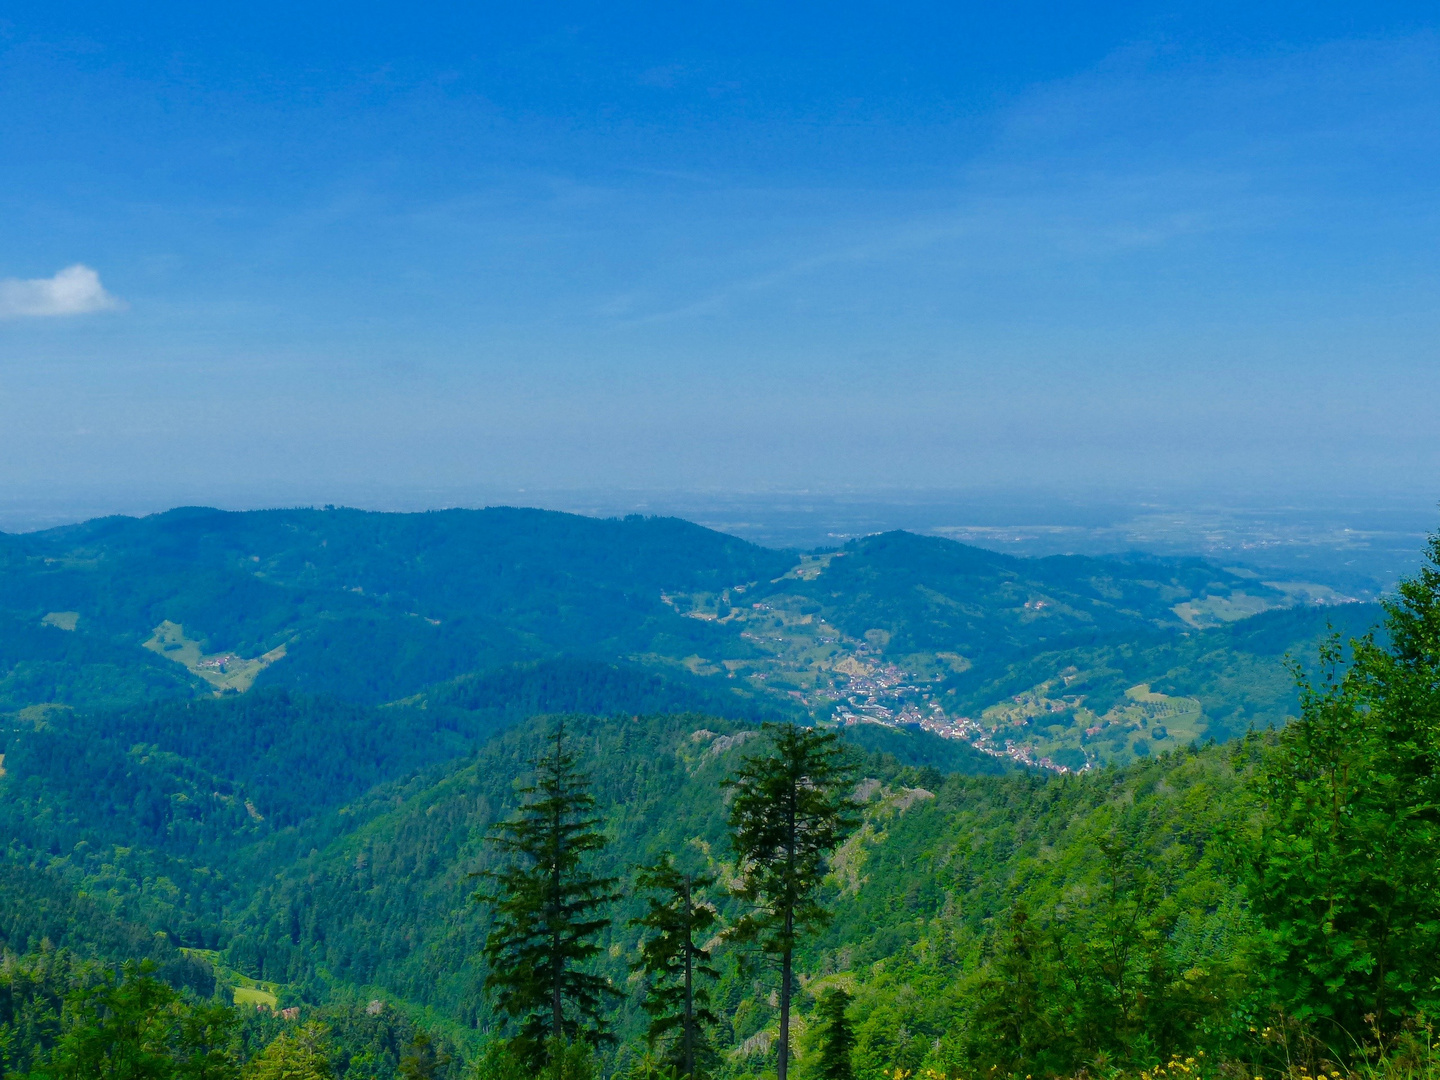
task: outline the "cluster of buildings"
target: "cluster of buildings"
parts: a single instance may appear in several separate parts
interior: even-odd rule
[[[915,727],[943,738],[961,740],[985,754],[1061,773],[1074,771],[1047,756],[1037,755],[1033,747],[1005,738],[972,718],[950,716],[924,687],[906,683],[915,676],[892,665],[870,669],[865,675],[851,675],[842,702],[835,708],[834,719],[844,725],[871,723],[898,728]]]

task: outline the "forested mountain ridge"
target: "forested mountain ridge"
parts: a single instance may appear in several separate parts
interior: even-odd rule
[[[1170,885],[1212,913],[1186,926],[1172,963],[1210,963],[1224,956],[1239,918],[1234,891],[1218,879],[1208,841],[1239,781],[1229,750],[1169,755],[1128,769],[1050,782],[1034,776],[967,778],[870,758],[862,770],[866,824],[841,853],[825,893],[836,920],[804,953],[802,971],[808,1002],[836,978],[858,992],[870,1058],[915,1066],[952,1021],[956,1001],[894,992],[931,978],[943,984],[957,967],[980,968],[998,917],[1020,899],[1042,910],[1069,893],[1076,918],[1085,910],[1076,898],[1106,872],[1096,844],[1116,829],[1145,858],[1166,861],[1176,876]],[[483,841],[487,827],[514,811],[513,781],[526,775],[552,721],[541,720],[508,732],[443,780],[396,796],[383,791],[346,811],[369,821],[279,876],[240,917],[227,956],[232,964],[321,1001],[338,985],[353,983],[422,1004],[460,1024],[488,1029],[497,1024],[483,994],[480,952],[490,920],[486,907],[472,903],[476,873],[492,865],[496,854]],[[718,786],[755,732],[698,715],[661,717],[569,718],[612,841],[596,868],[622,878],[666,849],[728,881],[735,868],[726,849],[725,803]],[[727,1045],[737,1046],[775,1022],[766,982],[740,968],[729,971],[720,990],[727,1007]],[[617,906],[600,968],[622,985],[639,935],[626,921],[640,910],[632,897]],[[623,1033],[640,1021],[634,997],[617,1014]],[[719,910],[733,919],[737,906],[717,892]]]
[[[1000,732],[1033,748],[1031,754],[1073,768],[1104,762],[1122,763],[1197,741],[1234,739],[1249,730],[1278,726],[1299,713],[1300,701],[1288,661],[1314,665],[1320,644],[1333,632],[1346,639],[1378,630],[1383,612],[1378,604],[1357,603],[1319,608],[1308,606],[1270,611],[1218,627],[1178,634],[1159,631],[1134,635],[1108,635],[1089,642],[1044,644],[1025,651],[1002,667],[976,668],[949,676],[936,690],[948,709],[976,717],[977,744],[994,745]]]
[[[799,573],[787,590],[831,608],[829,621],[858,637],[871,627],[887,632],[886,649],[903,656],[953,648],[973,660],[991,650],[1003,651],[1067,633],[1133,631],[1144,624],[1175,627],[1195,625],[1193,614],[1174,610],[1183,602],[1237,595],[1276,606],[1285,598],[1280,589],[1200,559],[1162,560],[1141,556],[1100,559],[1078,555],[1030,559],[1010,556],[937,538],[894,531],[850,542],[813,575]]]
[[[261,892],[242,919],[228,954],[236,965],[280,982],[300,985],[323,970],[342,980],[379,987],[434,1008],[468,1025],[494,1020],[483,1002],[476,965],[489,921],[485,910],[468,899],[478,888],[472,875],[494,864],[484,840],[487,829],[513,811],[515,782],[525,777],[552,721],[542,718],[511,730],[485,746],[476,758],[396,803],[390,792],[376,792],[372,801],[345,810],[369,822],[303,862]],[[621,875],[662,848],[706,841],[723,848],[724,810],[718,786],[735,751],[755,732],[716,718],[684,714],[667,716],[598,718],[570,717],[567,721],[593,777],[595,793],[617,842],[601,863],[604,871]],[[629,935],[622,923],[616,926],[617,941]]]
[[[796,949],[795,1052],[808,1080],[841,990],[850,995],[854,1062],[865,1080],[951,1061],[964,1077],[1003,1063],[1071,1074],[1099,1054],[1137,1063],[1158,1047],[1236,1053],[1263,970],[1242,884],[1215,840],[1257,819],[1256,777],[1278,737],[1207,748],[1204,739],[1277,726],[1303,709],[1285,657],[1314,668],[1327,627],[1362,635],[1382,614],[1374,605],[1309,606],[1299,586],[1193,560],[1020,560],[903,533],[869,537],[831,553],[775,553],[672,520],[593,521],[526,510],[386,517],[340,511],[180,512],[0,540],[4,711],[0,720],[0,1072],[23,1009],[53,1009],[24,1052],[31,1062],[60,1036],[62,996],[95,992],[124,960],[148,960],[195,1001],[212,989],[322,1020],[337,1032],[329,1069],[342,1077],[451,1076],[459,1064],[416,1064],[420,1019],[460,1058],[477,1053],[500,1028],[484,953],[495,911],[474,899],[498,859],[489,831],[517,812],[549,734],[562,722],[596,799],[597,873],[622,883],[589,968],[620,992],[603,1014],[622,1046],[599,1057],[605,1070],[640,1070],[646,980],[632,971],[641,937],[635,871],[669,852],[713,907],[717,931],[742,923],[728,781],[784,721],[833,720],[851,748],[859,828],[837,850],[816,896],[834,920]],[[714,935],[716,1077],[762,1077],[779,1029],[772,976],[750,948]],[[267,1011],[249,1018],[241,1041],[295,1031]],[[1085,772],[1057,778],[1024,767],[1035,760]],[[1007,1026],[1016,1000],[1031,1002],[1023,1030]],[[1112,957],[1142,959],[1117,976]]]
[[[362,742],[346,745],[346,725],[396,712],[299,699],[277,690],[251,696],[175,704],[94,718],[58,714],[8,734],[0,798],[7,834],[5,900],[15,916],[0,922],[0,951],[60,947],[103,960],[154,958],[168,979],[204,990],[217,974],[175,948],[220,949],[226,967],[277,986],[283,1007],[378,995],[401,1009],[423,1008],[458,1032],[495,1023],[478,988],[485,969],[476,965],[488,918],[469,898],[477,886],[470,873],[489,864],[483,831],[514,805],[514,785],[528,774],[531,753],[554,721],[544,717],[525,721],[455,762],[420,771],[395,747],[390,781],[365,789],[370,770],[386,764],[365,754],[386,743],[385,732],[355,731]],[[717,785],[758,729],[732,720],[701,715],[620,715],[569,719],[587,753],[617,841],[604,865],[624,878],[638,859],[708,836],[714,862],[724,863],[724,804]],[[285,755],[308,740],[320,744],[279,777],[265,744]],[[940,777],[934,768],[908,769],[892,757],[875,756],[886,777]],[[628,928],[617,924],[611,973],[624,984]],[[162,746],[177,747],[210,764],[240,762],[224,777]],[[876,730],[892,742],[936,737]],[[981,758],[976,767],[997,770],[1000,764]],[[622,1024],[637,1023],[633,1001]]]
[[[430,683],[498,664],[568,652],[608,658],[633,652],[746,654],[748,646],[697,621],[680,619],[660,599],[664,588],[715,588],[773,577],[791,566],[792,558],[674,519],[607,521],[528,510],[449,511],[415,515],[369,514],[353,511],[264,511],[236,514],[193,508],[142,519],[112,518],[37,534],[4,537],[0,547],[0,608],[35,625],[54,613],[78,630],[141,644],[167,622],[181,628],[212,668],[286,651],[260,671],[255,681],[375,703],[404,696]]]
[[[1070,768],[1149,752],[1149,720],[1164,713],[1183,741],[1282,721],[1295,702],[1271,692],[1238,713],[1223,700],[1233,664],[1215,663],[1181,695],[1162,689],[1170,669],[1193,661],[1201,638],[1219,651],[1259,655],[1216,632],[1232,619],[1308,600],[1341,599],[1318,584],[1262,581],[1253,571],[1192,560],[1010,557],[935,538],[892,532],[851,542],[839,551],[802,555],[773,551],[675,519],[602,520],[511,508],[406,515],[320,509],[237,513],[191,508],[141,519],[113,518],[23,536],[0,536],[0,711],[58,703],[93,712],[150,700],[275,687],[369,705],[403,700],[427,708],[448,708],[507,665],[573,657],[643,666],[693,689],[663,707],[712,711],[802,710],[814,716],[928,726],[998,754]],[[1299,645],[1322,633],[1327,613],[1312,607],[1287,644]],[[1123,676],[1133,680],[1117,691],[1053,693],[1043,683],[1096,686]],[[1263,656],[1254,678],[1284,686],[1280,652]],[[1123,691],[1149,683],[1148,697],[1113,711]],[[1142,662],[1114,663],[1132,645],[1149,651]],[[1098,726],[1111,732],[1099,742],[1081,733]],[[1016,695],[1045,703],[1039,715]]]
[[[875,757],[863,760],[856,795],[865,801],[863,826],[837,855],[822,896],[835,919],[799,956],[799,1030],[826,987],[843,987],[852,994],[862,1076],[916,1068],[962,1025],[980,1023],[1007,917],[1019,904],[1080,942],[1112,925],[1116,868],[1163,867],[1162,905],[1145,911],[1135,942],[1150,942],[1132,977],[1168,984],[1189,971],[1194,992],[1177,1019],[1139,1017],[1138,1023],[1209,1024],[1208,1046],[1239,1037],[1216,1002],[1229,1002],[1247,977],[1234,952],[1249,927],[1237,887],[1221,873],[1212,841],[1218,829],[1244,811],[1243,788],[1251,753],[1216,748],[1167,754],[1130,767],[1070,777],[964,777]],[[490,910],[470,899],[496,854],[485,842],[486,827],[514,812],[516,782],[526,777],[554,719],[540,718],[509,730],[462,764],[369,791],[293,837],[260,838],[250,858],[271,844],[275,859],[222,919],[225,966],[277,985],[282,1007],[369,998],[420,1009],[463,1041],[499,1029],[482,986],[486,971],[481,954]],[[610,843],[596,868],[628,880],[635,866],[668,849],[727,882],[735,869],[726,839],[726,803],[718,786],[755,740],[754,729],[714,718],[683,716],[566,718],[603,811]],[[720,949],[716,995],[724,1023],[712,1034],[730,1062],[726,1076],[761,1075],[776,1021],[771,976],[753,966],[744,949]],[[640,909],[633,894],[615,906],[598,967],[626,992],[611,1015],[617,1032],[631,1047],[642,1023],[639,986],[627,972],[640,936],[627,922]],[[738,905],[719,888],[710,894],[726,924],[740,915]],[[1119,902],[1129,906],[1154,885],[1135,879]]]
[[[142,925],[116,917],[105,903],[79,894],[55,874],[7,862],[0,864],[0,945],[15,954],[65,949],[87,960],[113,961],[124,959],[150,961],[171,984],[188,988],[208,997],[215,991],[215,976],[209,965],[187,957],[164,935],[158,935]]]
[[[90,893],[106,896],[119,910],[189,946],[210,948],[224,939],[223,913],[249,896],[257,880],[356,820],[332,811],[371,790],[471,756],[492,734],[538,713],[584,709],[594,713],[654,713],[677,707],[725,709],[756,724],[793,715],[680,676],[666,676],[632,666],[569,659],[506,667],[436,692],[446,701],[376,708],[264,687],[243,695],[170,700],[103,712],[34,707],[0,721],[0,835],[9,860],[46,869]],[[990,761],[963,744],[952,746],[930,736],[931,753],[955,765],[987,770]],[[913,745],[917,738],[895,731],[889,738]]]
[[[1109,924],[1114,864],[1165,866],[1166,907],[1147,912],[1139,941],[1162,930],[1163,951],[1137,962],[1136,978],[1165,981],[1203,968],[1208,974],[1181,1020],[1211,1026],[1210,1041],[1236,1037],[1215,1012],[1216,986],[1245,977],[1233,963],[1233,947],[1248,925],[1236,888],[1219,874],[1210,838],[1243,804],[1235,802],[1248,758],[1219,749],[1168,754],[1131,767],[1070,777],[950,777],[878,757],[864,759],[856,795],[865,800],[864,825],[838,854],[822,895],[835,920],[799,957],[799,1031],[826,987],[843,987],[853,995],[861,1076],[916,1068],[963,1024],[978,1023],[1007,911],[1024,904],[1044,923],[1053,909],[1065,912],[1061,925],[1079,941]],[[461,763],[371,790],[301,828],[268,833],[258,822],[230,866],[251,869],[249,898],[232,889],[208,926],[220,938],[182,943],[219,946],[227,968],[277,985],[281,1005],[313,1010],[328,1002],[378,999],[401,1011],[418,1010],[465,1043],[499,1029],[482,988],[488,908],[472,901],[478,871],[494,864],[485,828],[509,814],[553,719],[541,717],[513,728]],[[612,839],[597,867],[627,880],[636,865],[667,849],[728,881],[735,870],[726,840],[726,805],[718,785],[756,738],[755,729],[714,717],[568,717]],[[0,926],[4,946],[23,948],[48,931],[54,942],[107,958],[158,955],[169,978],[204,979],[214,975],[185,961],[169,943],[187,927],[171,920],[158,940],[141,930],[107,930],[106,906],[63,892],[64,865],[21,881],[9,896],[34,909],[38,882],[66,896],[43,926]],[[773,977],[754,967],[744,949],[722,949],[716,999],[724,1022],[713,1034],[733,1077],[761,1076],[775,1025]],[[627,974],[640,934],[627,923],[639,908],[633,896],[616,905],[598,968],[626,992],[612,1014],[616,1031],[631,1047],[642,1024],[640,986]],[[727,923],[740,914],[735,902],[718,889],[711,894]],[[136,915],[166,918],[159,905],[136,904]]]
[[[207,918],[187,922],[157,903],[136,902],[129,909],[187,945],[220,946],[228,966],[281,987],[283,1003],[321,1002],[358,991],[425,1008],[460,1028],[492,1029],[496,1021],[485,1002],[480,948],[489,923],[486,908],[471,902],[476,872],[493,863],[484,831],[514,809],[515,791],[553,720],[541,717],[513,728],[458,764],[373,788],[299,827],[275,828],[236,807],[203,836],[155,830],[107,805],[98,806],[100,820],[136,841],[152,843],[159,875],[180,881],[177,864],[201,855],[224,829],[234,847],[228,857],[212,852],[239,882],[223,890],[219,874],[200,868],[215,890]],[[1012,840],[1034,833],[1024,815],[1044,809],[1053,821],[1106,802],[1132,781],[1115,775],[1072,781],[1071,810],[1060,812],[1044,782],[995,778],[960,785],[929,766],[917,769],[881,755],[865,758],[866,826],[842,855],[827,894],[839,921],[802,960],[805,980],[842,975],[855,987],[870,985],[857,974],[888,957],[888,970],[927,954],[934,921],[952,904],[955,885],[917,868],[955,859],[944,851],[971,846],[970,834],[989,838],[957,882],[978,873],[989,877],[966,894],[965,919],[947,934],[969,934],[969,950],[980,949],[988,919],[1014,894],[1019,865],[1006,860]],[[625,879],[635,866],[670,848],[728,878],[735,870],[726,848],[725,804],[718,785],[757,734],[754,726],[693,714],[568,718],[614,838],[599,867]],[[763,988],[743,966],[730,970],[721,988],[730,1039],[737,1046],[774,1022]],[[625,920],[637,910],[633,899],[619,906],[602,967],[622,986],[637,936]],[[621,1033],[634,1031],[641,1017],[634,997],[616,1014]],[[236,715],[228,710],[187,735],[200,741]],[[21,754],[10,785],[25,778],[28,758]],[[717,894],[722,911],[734,916],[734,904]],[[234,708],[243,703],[220,701],[205,709]],[[267,707],[283,711],[283,697]]]

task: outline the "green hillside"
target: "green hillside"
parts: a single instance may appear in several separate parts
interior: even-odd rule
[[[196,1010],[212,996],[246,1006],[233,1054],[248,1058],[309,1019],[328,1024],[330,1071],[355,1080],[413,1076],[424,1031],[453,1059],[430,1075],[456,1077],[500,1028],[482,954],[492,909],[473,901],[479,874],[498,865],[486,830],[515,811],[544,736],[563,715],[609,841],[595,868],[622,881],[666,851],[720,883],[706,893],[723,928],[739,919],[725,782],[773,722],[825,722],[848,744],[861,823],[831,860],[819,898],[834,920],[799,949],[796,1025],[800,1080],[813,1080],[820,998],[845,989],[862,1080],[941,1067],[968,1078],[1150,1067],[1172,1052],[1256,1058],[1248,1027],[1273,998],[1275,971],[1230,844],[1270,813],[1255,784],[1291,738],[1275,732],[1304,708],[1286,657],[1314,671],[1327,630],[1360,636],[1384,615],[1376,604],[1294,604],[1306,589],[1191,559],[1014,559],[943,541],[892,533],[806,556],[766,550],[677,521],[604,521],[510,509],[413,516],[318,510],[235,515],[195,509],[0,540],[0,1072],[60,1045],[66,994],[97,992],[125,961],[145,961]],[[714,937],[717,1079],[764,1077],[778,1021],[774,974],[750,949]],[[607,1015],[618,1042],[598,1059],[611,1076],[640,1065],[644,982],[632,974],[643,899],[625,885],[592,967],[621,990]],[[1411,765],[1394,791],[1429,790]]]
[[[91,708],[113,708],[137,701],[187,696],[203,692],[204,683],[187,670],[137,646],[131,639],[76,630],[73,621],[44,621],[53,611],[37,618],[32,611],[0,611],[0,712],[18,710],[36,704],[58,704]]]
[[[976,745],[1000,749],[1008,745],[1030,760],[1047,759],[1072,770],[1103,763],[1122,763],[1199,741],[1233,739],[1249,730],[1280,726],[1298,713],[1299,700],[1287,661],[1314,664],[1319,643],[1335,632],[1345,638],[1361,636],[1377,627],[1384,615],[1378,604],[1351,604],[1325,608],[1305,607],[1271,611],[1221,627],[1177,634],[1159,632],[1108,638],[1061,648],[1038,647],[1004,665],[948,676],[937,695],[948,711],[972,718],[965,726]]]
[[[55,875],[43,870],[11,862],[0,865],[0,948],[12,954],[65,950],[84,960],[113,962],[119,958],[150,961],[166,980],[207,997],[214,992],[215,975],[208,965],[191,960],[163,934],[158,934],[137,923],[118,918],[102,903],[78,893]]]
[[[355,708],[273,694],[165,707],[10,732],[0,796],[11,838],[9,858],[39,868],[26,873],[69,899],[45,925],[57,946],[76,934],[107,933],[103,955],[146,956],[159,946],[181,963],[170,941],[201,950],[221,948],[219,969],[280,986],[281,1004],[341,1000],[356,989],[427,1009],[462,1030],[494,1023],[481,993],[477,954],[488,922],[484,909],[469,903],[474,871],[488,865],[483,830],[507,811],[549,719],[526,720],[451,766],[366,789],[342,776],[306,788],[318,762],[301,756],[276,781],[278,790],[290,785],[285,810],[259,811],[271,772],[254,748],[289,722],[291,750],[324,730],[332,760],[360,767],[364,748],[340,745]],[[670,846],[688,850],[703,863],[726,865],[724,807],[718,785],[757,729],[703,714],[635,716],[572,717],[617,841],[604,864],[616,874]],[[890,791],[943,778],[932,756],[969,750],[931,735],[874,729],[884,748],[858,748],[878,781],[877,813],[891,814]],[[620,922],[607,948],[616,955],[606,968],[622,983],[634,935]],[[161,932],[159,937],[102,930],[117,919],[130,918]],[[196,761],[160,746],[177,747],[206,762],[234,761],[230,777],[204,772]],[[34,947],[46,929],[7,932],[12,948]],[[622,1008],[623,1024],[639,1024],[637,1003]],[[104,898],[79,902],[65,884]],[[995,773],[1005,766],[983,757],[975,766]],[[897,750],[923,765],[908,765],[886,750]],[[136,735],[152,740],[121,750]],[[105,726],[118,743],[100,737]]]
[[[706,705],[758,722],[792,715],[698,681],[664,676],[635,667],[577,660],[559,660],[504,668],[435,689],[436,699],[378,708],[262,688],[245,695],[166,701],[104,713],[33,707],[0,722],[0,825],[10,859],[43,866],[189,946],[211,948],[223,938],[223,915],[259,878],[327,836],[352,827],[356,818],[332,812],[370,790],[469,758],[495,732],[536,714],[584,708],[624,715]],[[991,767],[984,755],[931,738],[929,747],[949,763],[960,750],[981,770]]]
[[[665,589],[712,588],[770,578],[786,570],[793,559],[674,519],[599,520],[539,511],[503,509],[404,515],[335,511],[272,511],[241,514],[189,508],[142,519],[115,518],[0,540],[0,609],[33,627],[55,611],[76,613],[70,633],[141,645],[168,622],[196,646],[197,663],[252,662],[284,646],[284,661],[267,665],[257,682],[375,703],[404,696],[430,683],[497,664],[569,651],[604,657],[652,651],[668,655],[746,653],[745,645],[692,620],[682,620],[660,600]]]
[[[580,660],[642,667],[667,680],[645,709],[695,709],[745,717],[801,711],[848,722],[917,727],[1028,763],[1072,769],[1103,761],[1127,761],[1152,749],[1152,719],[1178,744],[1280,722],[1294,708],[1280,656],[1319,637],[1331,612],[1351,624],[1374,609],[1295,604],[1343,598],[1315,583],[1268,581],[1242,567],[1144,557],[1019,559],[935,538],[889,532],[811,556],[772,551],[674,519],[601,520],[539,511],[499,508],[410,515],[306,510],[241,513],[186,508],[143,519],[111,518],[25,536],[0,536],[0,711],[59,703],[92,713],[155,700],[282,689],[370,706],[397,701],[471,714],[441,722],[474,732],[482,714],[509,723],[482,701],[493,673],[510,665]],[[1279,610],[1296,615],[1266,624],[1287,640],[1276,649],[1226,630]],[[603,712],[594,694],[554,708]]]

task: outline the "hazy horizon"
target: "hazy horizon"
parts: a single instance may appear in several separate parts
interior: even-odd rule
[[[189,505],[237,511],[337,506],[384,513],[515,505],[608,518],[637,514],[677,517],[769,547],[808,550],[838,546],[862,536],[899,528],[1022,556],[1065,554],[1112,555],[1139,552],[1163,556],[1197,556],[1270,570],[1287,577],[1312,577],[1362,598],[1383,590],[1418,567],[1427,536],[1436,529],[1440,508],[1415,497],[1324,497],[1228,499],[1216,492],[1062,492],[1051,489],[783,491],[691,491],[371,488],[281,494],[220,488],[194,490],[179,498],[150,493],[91,490],[85,498],[50,496],[0,499],[0,533],[32,532],[112,515],[143,516]]]

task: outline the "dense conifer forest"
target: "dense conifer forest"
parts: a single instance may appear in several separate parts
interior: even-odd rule
[[[529,511],[413,516],[309,511],[237,516],[194,510],[0,540],[0,1077],[676,1077],[910,1080],[1064,1077],[1393,1078],[1428,1073],[1440,953],[1440,552],[1387,603],[1314,607],[1281,588],[1198,560],[1019,560],[902,533],[803,558],[665,520],[599,522]],[[911,677],[923,708],[975,718],[1005,702],[1017,730],[1050,722],[1052,740],[1130,707],[1123,740],[1074,742],[1085,768],[1062,769],[903,720],[845,722],[845,699],[816,696],[836,670]],[[1204,737],[1166,738],[1174,714]]]

